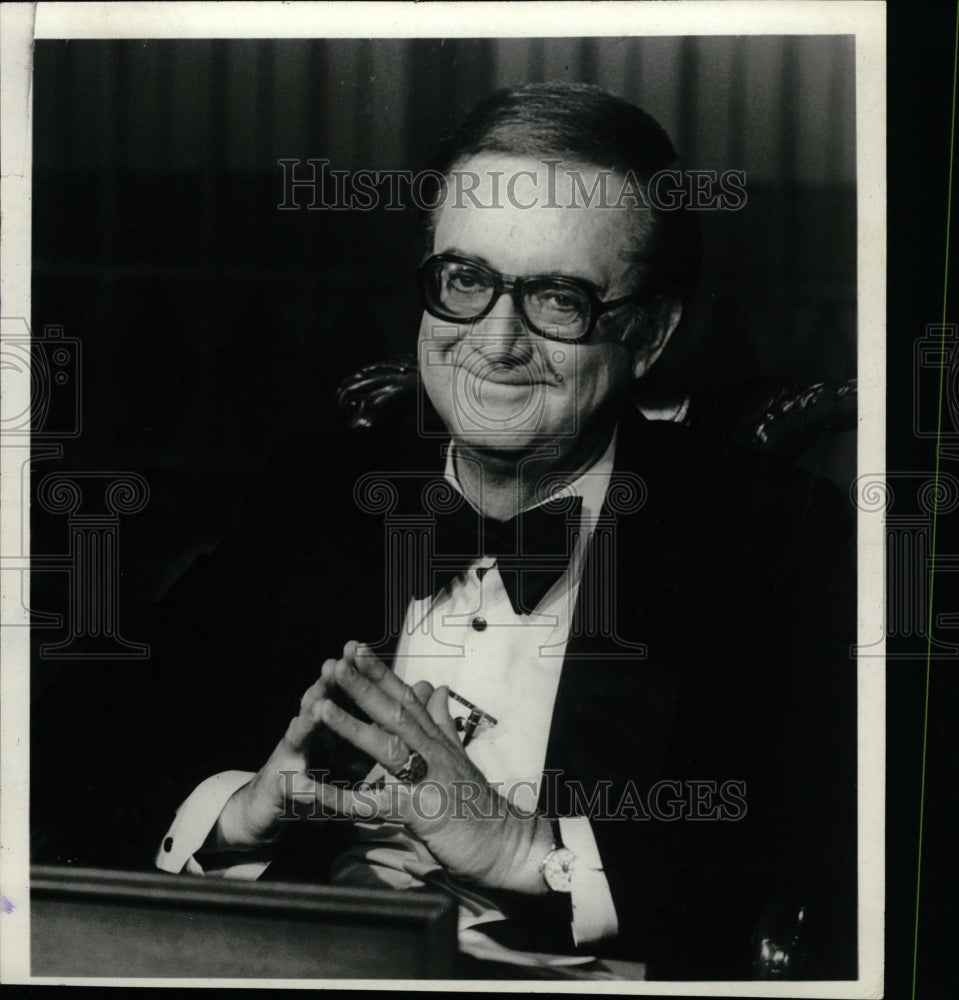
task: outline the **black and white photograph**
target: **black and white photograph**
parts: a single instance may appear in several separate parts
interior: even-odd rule
[[[885,583],[891,491],[885,476],[885,5],[867,3],[725,4],[38,4],[30,30],[28,110],[17,213],[6,215],[3,321],[4,417],[4,631],[5,753],[4,912],[30,959],[3,957],[25,982],[324,985],[653,992],[668,982],[702,995],[883,996],[885,611],[910,612]],[[945,471],[933,504],[949,498]]]

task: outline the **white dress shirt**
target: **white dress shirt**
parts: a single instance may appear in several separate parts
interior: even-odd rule
[[[397,645],[395,671],[408,684],[426,680],[435,687],[444,686],[483,712],[488,720],[476,728],[466,753],[498,791],[524,810],[534,811],[539,794],[553,709],[589,539],[600,514],[612,470],[616,435],[598,461],[561,493],[583,497],[579,535],[567,567],[531,614],[515,614],[493,557],[481,557],[437,595],[411,601]],[[354,841],[333,865],[332,883],[409,889],[443,876],[440,866],[420,841],[408,836],[403,825],[382,822],[354,823]],[[156,857],[157,867],[166,870],[255,880],[269,866],[269,858],[212,869],[217,858],[205,855],[206,869],[193,856],[206,840],[229,796],[253,778],[253,773],[233,771],[207,778],[183,803]],[[615,910],[588,818],[560,819],[561,840],[578,858],[572,881],[573,938],[580,946],[615,935],[618,926]],[[460,942],[482,923],[503,916],[479,891],[461,894]],[[452,446],[447,453],[446,479],[459,491]],[[451,695],[449,707],[454,718],[468,716],[470,709]],[[368,777],[373,782],[385,772],[378,764]]]

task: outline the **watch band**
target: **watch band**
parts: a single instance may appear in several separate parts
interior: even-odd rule
[[[550,819],[553,839],[553,850],[565,846],[563,842],[560,822],[558,818],[554,817]]]

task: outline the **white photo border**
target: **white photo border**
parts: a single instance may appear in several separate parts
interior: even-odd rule
[[[34,39],[101,38],[523,37],[554,36],[792,34],[855,35],[858,264],[859,471],[885,476],[886,72],[885,4],[874,2],[705,2],[603,3],[601,18],[592,3],[69,3],[3,4],[0,13],[3,41],[0,75],[3,229],[0,238],[0,297],[4,317],[31,316],[32,46]],[[859,980],[847,982],[584,983],[523,981],[522,991],[678,995],[879,997],[883,987],[885,703],[885,661],[881,656],[858,660],[859,692]],[[49,984],[60,980],[30,976],[28,881],[29,867],[29,632],[18,592],[4,587],[2,595],[0,730],[2,734],[0,836],[0,880],[11,911],[3,915],[0,961],[3,982]],[[859,642],[881,633],[884,616],[883,524],[859,511]],[[67,980],[74,984],[217,986],[380,988],[439,990],[460,986],[451,982],[373,981],[148,980],[112,978]],[[4,553],[11,534],[19,545],[22,502],[19,467],[5,448],[0,493]],[[24,411],[23,383],[6,381],[0,394],[4,415]],[[473,990],[499,990],[502,984],[474,982]]]

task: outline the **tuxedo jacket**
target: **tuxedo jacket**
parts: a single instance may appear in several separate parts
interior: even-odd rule
[[[620,935],[600,950],[647,963],[650,978],[747,977],[754,923],[769,903],[797,901],[818,923],[812,967],[826,977],[854,976],[856,684],[850,645],[855,642],[855,575],[850,518],[832,487],[809,475],[700,440],[683,427],[648,421],[631,409],[620,420],[611,486],[587,556],[553,712],[540,806],[552,815],[589,814],[617,913]],[[221,770],[262,767],[326,658],[338,656],[346,639],[366,641],[389,659],[409,601],[411,573],[388,548],[400,525],[423,522],[423,486],[442,478],[445,436],[399,420],[369,431],[298,435],[279,451],[250,492],[239,528],[210,555],[202,556],[151,617],[151,668],[93,700],[116,724],[97,764],[88,764],[85,785],[103,806],[87,821],[87,840],[110,845],[111,861],[147,865],[177,806],[200,780]],[[312,821],[298,827],[270,875],[322,880],[346,832],[343,824]],[[315,764],[342,778],[361,778],[370,762],[331,740]],[[103,792],[103,769],[111,769],[110,792]]]

